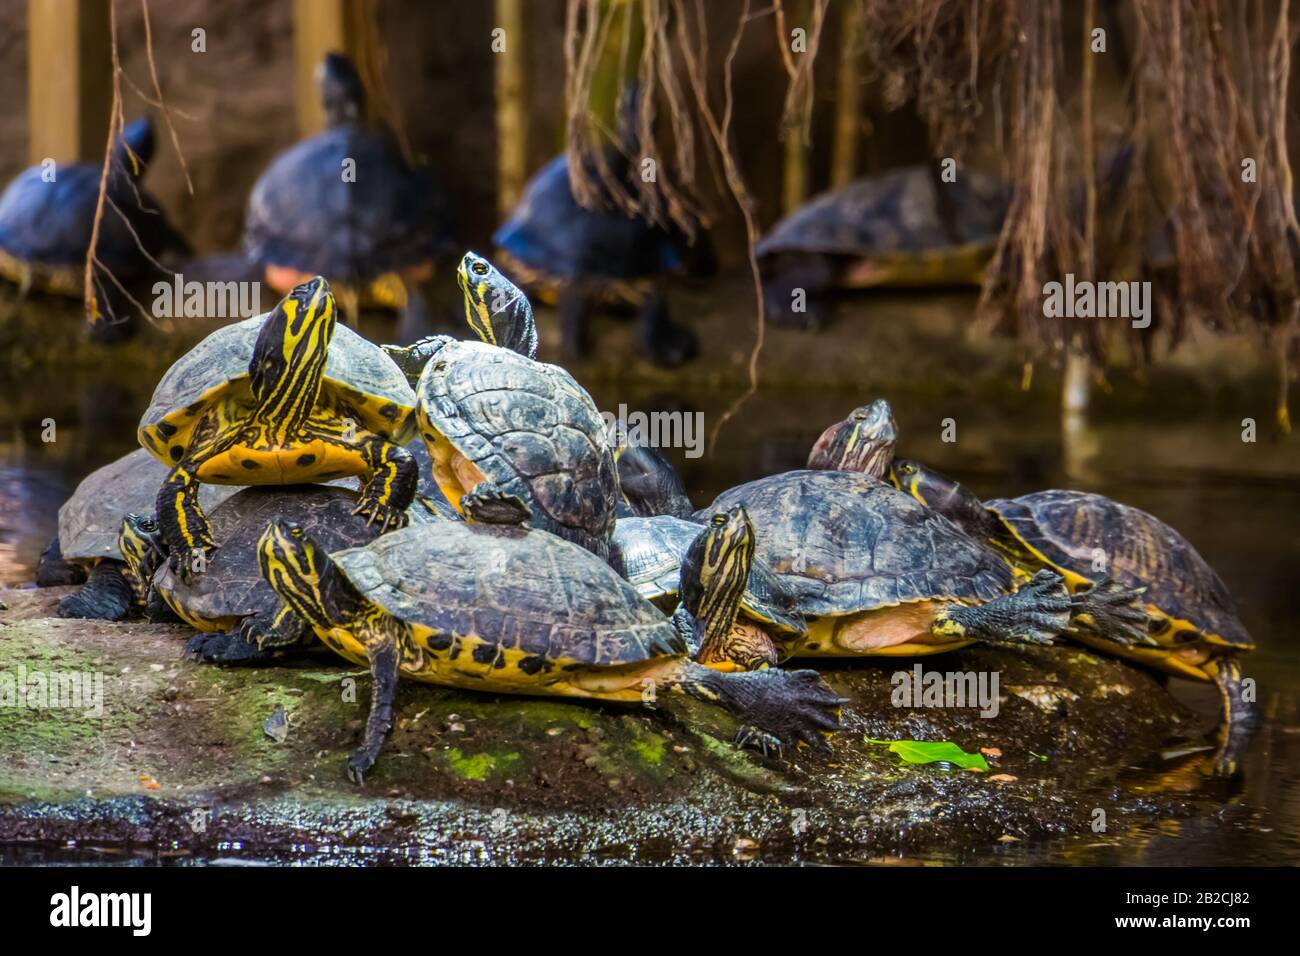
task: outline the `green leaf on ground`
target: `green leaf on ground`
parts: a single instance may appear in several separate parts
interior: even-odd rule
[[[981,753],[967,753],[956,744],[948,741],[930,742],[909,740],[889,741],[864,738],[868,744],[888,746],[890,751],[897,754],[905,764],[925,764],[937,762],[947,762],[963,768],[984,771],[989,770],[989,765]]]

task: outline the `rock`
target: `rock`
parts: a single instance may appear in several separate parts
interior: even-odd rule
[[[1173,766],[1152,763],[1165,743],[1197,732],[1191,714],[1145,672],[1070,646],[1025,651],[977,648],[926,660],[926,670],[997,672],[1002,690],[997,717],[982,718],[978,708],[895,708],[891,703],[893,663],[862,662],[822,671],[833,688],[849,701],[827,755],[787,750],[783,761],[734,748],[735,722],[698,702],[674,699],[669,710],[481,694],[403,681],[394,734],[360,790],[344,778],[344,758],[358,744],[368,704],[369,675],[327,655],[275,668],[219,668],[181,659],[189,631],[177,626],[58,619],[52,609],[68,588],[0,592],[0,696],[6,675],[81,675],[87,688],[102,680],[101,707],[0,707],[0,842],[29,840],[170,845],[200,857],[236,843],[257,858],[280,859],[278,847],[363,846],[450,862],[590,861],[615,858],[685,862],[760,857],[767,862],[866,859],[902,851],[991,849],[1011,833],[1023,841],[1090,832],[1093,808],[1104,807],[1113,832],[1188,812],[1194,792],[1162,784]],[[968,752],[998,753],[996,774],[901,765],[896,755],[863,739],[952,741]],[[267,715],[292,710],[294,731],[275,743],[264,726]],[[196,810],[212,811],[201,833],[188,824]],[[144,790],[141,775],[166,784],[163,790]],[[389,792],[402,794],[401,813],[393,814]],[[484,848],[471,849],[464,835],[477,834]],[[1133,772],[1143,762],[1160,771]],[[1180,759],[1205,761],[1203,751]],[[1036,688],[1023,697],[1010,688]]]

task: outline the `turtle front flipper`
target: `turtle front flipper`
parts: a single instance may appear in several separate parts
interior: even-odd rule
[[[1043,570],[1039,572],[1026,584],[1017,591],[977,606],[950,604],[937,614],[930,627],[936,638],[979,641],[995,644],[1049,644],[1068,627],[1072,610],[1071,599],[1063,579],[1056,573]]]
[[[1076,591],[1072,596],[1073,612],[1070,621],[1070,630],[1082,630],[1097,637],[1125,647],[1137,644],[1156,645],[1157,641],[1150,635],[1148,628],[1149,617],[1143,597],[1146,588],[1129,588],[1107,577],[1089,588]]]
[[[242,619],[235,630],[225,633],[199,633],[186,645],[186,654],[206,663],[251,666],[267,664],[285,657],[287,652],[308,644],[314,634],[309,625],[289,607],[283,606],[273,618],[263,614],[254,614]]]
[[[758,671],[727,673],[690,661],[684,661],[665,678],[670,688],[723,708],[742,721],[738,742],[752,744],[763,749],[803,743],[815,749],[826,749],[826,736],[840,729],[838,710],[844,702],[813,670],[789,671],[775,668]]]
[[[157,520],[169,553],[168,560],[173,572],[188,582],[194,573],[203,571],[216,548],[209,523],[198,502],[198,492],[201,484],[197,477],[197,466],[188,458],[174,467],[160,488],[156,501]]]
[[[378,435],[367,435],[356,440],[368,469],[368,477],[360,492],[360,500],[354,512],[366,517],[370,523],[379,522],[382,532],[403,527],[410,521],[407,511],[414,499],[418,486],[418,466],[410,453],[404,448]]]
[[[1229,778],[1238,772],[1241,760],[1254,727],[1255,713],[1252,704],[1243,698],[1243,676],[1240,661],[1235,657],[1224,657],[1205,665],[1221,694],[1223,711],[1217,732],[1218,744],[1213,761],[1213,773],[1215,777]]]
[[[129,615],[135,603],[135,591],[124,572],[125,566],[121,561],[105,560],[97,564],[90,574],[87,583],[77,592],[62,599],[57,606],[60,617],[120,621]]]

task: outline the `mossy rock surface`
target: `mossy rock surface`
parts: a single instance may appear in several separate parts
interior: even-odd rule
[[[104,682],[102,717],[67,708],[0,707],[0,842],[150,847],[206,858],[232,854],[284,860],[338,855],[456,862],[770,860],[845,860],[924,852],[979,853],[1001,845],[1092,834],[1095,808],[1106,810],[1110,833],[1194,812],[1201,755],[1162,762],[1158,749],[1177,737],[1197,734],[1196,721],[1157,681],[1140,671],[1068,646],[1024,653],[978,648],[924,662],[927,670],[999,672],[1000,713],[986,720],[974,709],[901,709],[891,705],[891,673],[905,665],[865,663],[825,669],[828,682],[849,701],[829,754],[787,753],[780,759],[732,747],[733,721],[689,700],[670,712],[468,693],[405,681],[399,697],[397,726],[380,762],[361,789],[344,779],[343,759],[359,741],[369,694],[369,676],[326,654],[285,667],[225,670],[181,659],[188,632],[181,627],[59,620],[52,609],[67,589],[0,591],[0,674],[99,674]],[[908,765],[867,739],[951,740],[966,750],[994,752],[989,773]],[[288,732],[279,743],[263,727],[279,706],[288,714]]]

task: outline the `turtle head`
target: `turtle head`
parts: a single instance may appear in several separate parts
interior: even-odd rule
[[[317,400],[330,345],[337,321],[337,307],[328,283],[323,277],[317,277],[295,288],[278,303],[262,324],[249,365],[250,384],[258,409],[258,418],[265,423],[295,428],[305,422]]]
[[[515,351],[531,359],[537,358],[538,336],[531,305],[526,295],[485,258],[467,251],[458,268],[458,282],[464,294],[467,323],[482,341]]]
[[[154,516],[129,513],[124,516],[118,539],[118,546],[127,567],[127,575],[140,597],[144,596],[157,570],[167,558],[168,550],[161,529]]]
[[[408,346],[400,346],[387,344],[381,345],[382,350],[390,357],[403,373],[412,387],[416,387],[424,369],[432,358],[446,345],[455,341],[454,337],[442,333],[422,338]]]
[[[288,607],[316,626],[330,627],[324,578],[331,558],[297,523],[280,518],[270,522],[258,541],[257,555],[261,575]]]
[[[958,482],[914,461],[896,458],[888,470],[887,478],[894,486],[910,495],[925,506],[943,515],[963,530],[978,537],[987,537],[992,530],[990,524],[992,517],[976,494]]]
[[[115,167],[123,171],[133,180],[138,181],[143,175],[154,154],[154,130],[152,122],[146,115],[126,126],[121,133],[114,150]]]
[[[813,446],[807,464],[808,469],[848,471],[862,473],[874,478],[883,478],[893,456],[897,440],[897,429],[889,402],[884,399],[878,399],[871,404],[854,409],[849,416],[826,429]]]
[[[745,508],[739,505],[711,517],[708,524],[692,543],[682,563],[680,586],[683,604],[696,620],[697,633],[702,637],[701,659],[724,659],[726,654],[705,654],[704,645],[714,645],[725,640],[736,618],[752,566],[756,542],[754,528]]]
[[[365,89],[359,73],[350,58],[338,52],[328,52],[317,68],[316,77],[329,127],[334,127],[349,123],[358,123],[363,120],[365,109]]]

